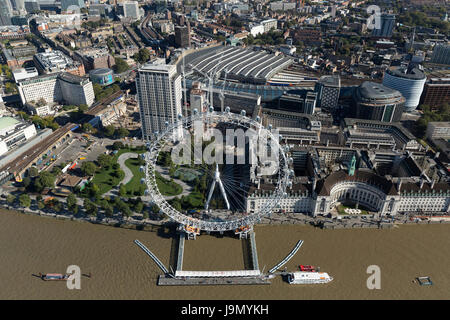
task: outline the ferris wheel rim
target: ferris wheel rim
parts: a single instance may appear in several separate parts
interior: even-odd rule
[[[279,167],[278,179],[275,189],[271,194],[270,201],[265,201],[261,209],[256,212],[228,221],[207,221],[188,216],[172,207],[160,192],[156,182],[156,170],[158,156],[162,150],[169,142],[172,137],[175,130],[190,128],[195,120],[210,120],[214,119],[231,124],[246,125],[250,128],[254,128],[267,130],[259,121],[240,115],[227,112],[217,112],[216,111],[199,113],[178,119],[172,123],[167,125],[165,130],[161,134],[157,134],[155,141],[147,143],[148,150],[145,154],[145,180],[149,194],[153,202],[168,216],[173,220],[183,225],[192,227],[207,231],[223,231],[234,230],[240,227],[248,225],[253,225],[261,221],[261,219],[271,213],[277,206],[286,194],[286,190],[289,174],[287,158],[285,153],[279,142],[269,130],[268,133],[276,143],[278,147],[280,157],[284,164],[283,168]]]

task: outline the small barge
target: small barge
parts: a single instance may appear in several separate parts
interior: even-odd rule
[[[66,275],[54,273],[42,274],[40,273],[39,275],[42,280],[47,281],[61,281],[68,280],[70,276],[71,275],[64,274]]]

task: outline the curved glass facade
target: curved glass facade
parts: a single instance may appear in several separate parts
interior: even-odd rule
[[[406,112],[415,110],[419,104],[420,99],[424,86],[426,80],[425,76],[423,79],[414,79],[392,75],[386,71],[383,81],[383,85],[388,87],[399,91],[403,95],[406,100],[404,107],[404,111]]]

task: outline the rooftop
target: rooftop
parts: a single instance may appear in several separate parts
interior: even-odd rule
[[[0,130],[6,129],[7,128],[11,126],[13,126],[21,122],[16,119],[11,117],[0,117]]]
[[[426,78],[425,74],[419,69],[417,68],[412,68],[414,69],[408,71],[407,68],[401,67],[402,68],[389,69],[385,72],[393,76],[412,80],[422,80]]]
[[[368,81],[364,81],[359,87],[357,91],[358,91],[360,96],[367,99],[371,100],[384,99],[397,99],[402,97],[401,93],[398,91],[385,86],[379,83],[372,82]]]

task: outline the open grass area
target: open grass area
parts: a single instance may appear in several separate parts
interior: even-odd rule
[[[111,166],[107,168],[101,168],[94,176],[94,177],[91,182],[92,183],[96,184],[99,188],[99,193],[102,194],[106,193],[121,182],[125,175],[125,173],[120,169],[118,170],[119,174],[118,178],[113,174],[115,170]]]
[[[100,168],[95,174],[91,182],[98,186],[100,190],[100,194],[104,194],[120,184],[126,174],[120,169],[117,171],[119,172],[118,176],[115,176],[114,173],[113,165],[105,168]],[[145,150],[137,150],[130,148],[123,148],[118,151],[113,157],[112,163],[117,164],[118,159],[121,154],[129,152],[134,152],[140,154],[145,152]],[[140,183],[140,177],[137,182]],[[139,173],[139,165],[137,170]],[[130,167],[130,170],[131,168],[134,174],[134,170]]]
[[[168,179],[163,178],[159,172],[156,172],[156,180],[158,188],[162,195],[169,196],[175,196],[181,194],[183,190],[181,186],[176,183],[172,181],[166,180]]]
[[[130,158],[125,161],[125,165],[132,171],[133,175],[133,177],[125,186],[127,193],[127,195],[131,196],[135,196],[140,194],[140,191],[142,187],[141,180],[141,179],[145,177],[145,172],[141,172],[139,169],[140,167],[139,160],[135,158]]]

